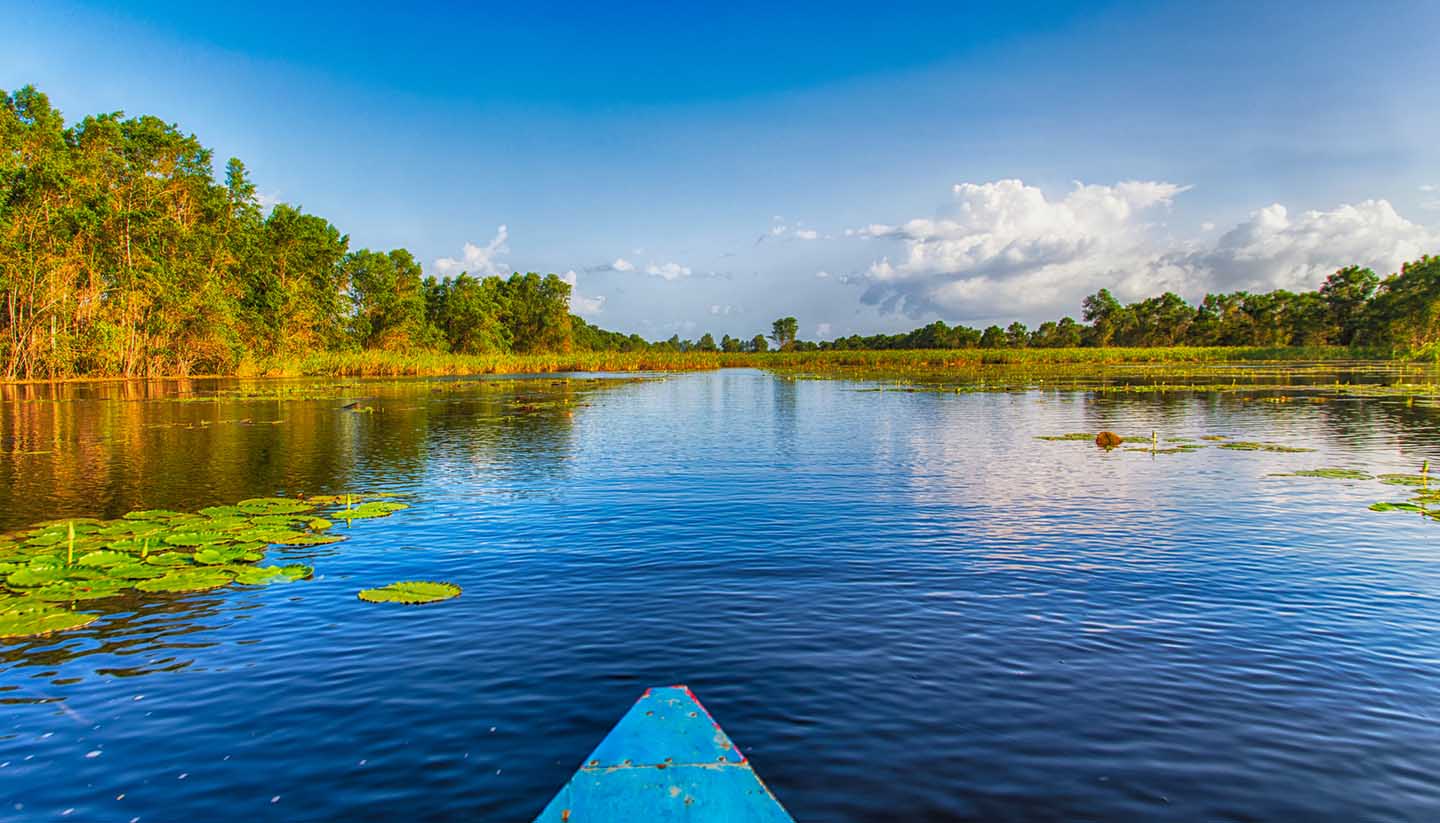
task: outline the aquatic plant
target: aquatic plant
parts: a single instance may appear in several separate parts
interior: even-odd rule
[[[1381,474],[1376,477],[1383,483],[1391,485],[1413,486],[1424,487],[1428,485],[1428,475],[1424,474],[1411,475],[1403,474]]]
[[[441,601],[458,597],[462,591],[460,587],[450,583],[427,581],[401,581],[381,587],[362,590],[358,594],[359,599],[369,602],[392,602],[406,604],[421,604]]]
[[[1036,439],[1044,441],[1089,441],[1093,439],[1095,435],[1083,432],[1076,432],[1062,435],[1051,435],[1037,436]]]
[[[8,638],[39,635],[81,627],[98,619],[98,615],[74,612],[48,603],[26,602],[22,605],[6,605],[0,608],[0,638]]]
[[[1305,477],[1350,480],[1370,480],[1375,479],[1373,475],[1361,470],[1341,468],[1320,468],[1316,469],[1299,470],[1287,473],[1276,473],[1269,476],[1276,477]]]
[[[1246,451],[1258,451],[1282,453],[1301,453],[1314,452],[1312,448],[1297,447],[1274,443],[1247,441],[1230,441],[1217,444],[1219,449]]]
[[[219,588],[230,584],[263,585],[309,578],[314,571],[306,565],[259,566],[268,548],[275,546],[309,546],[339,542],[346,538],[330,532],[333,518],[362,519],[382,517],[409,507],[384,495],[337,495],[336,502],[282,497],[249,498],[233,505],[211,506],[194,513],[155,509],[131,512],[111,521],[82,518],[46,523],[0,537],[0,612],[21,614],[5,620],[8,636],[71,628],[89,623],[95,615],[62,617],[80,604],[125,595],[195,592]],[[349,511],[340,510],[339,500],[343,499]]]

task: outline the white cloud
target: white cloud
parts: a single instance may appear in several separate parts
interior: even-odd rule
[[[1440,247],[1440,233],[1402,218],[1387,201],[1374,200],[1291,217],[1283,205],[1268,206],[1212,241],[1179,242],[1153,221],[1187,188],[1167,182],[1128,181],[1109,186],[1076,184],[1064,197],[1054,199],[1017,179],[977,184],[954,185],[952,203],[936,218],[917,218],[898,225],[874,224],[853,230],[853,236],[898,242],[900,254],[876,259],[866,271],[863,302],[919,316],[932,312],[953,318],[1046,317],[1077,313],[1082,296],[1106,286],[1123,299],[1139,299],[1170,289],[1195,299],[1208,290],[1314,288],[1334,269],[1354,263],[1371,267],[1382,273],[1398,270],[1399,263]]]
[[[1205,221],[1200,224],[1200,228],[1202,232],[1209,232],[1214,231],[1216,227],[1215,223],[1209,221]]]
[[[255,195],[256,202],[263,212],[268,212],[275,206],[284,201],[279,193],[269,194],[257,191]]]
[[[794,234],[797,239],[804,240],[816,240],[819,236],[817,231],[810,229],[795,229]]]
[[[1418,186],[1421,192],[1430,193],[1440,191],[1440,186],[1432,184],[1426,184]]]
[[[510,251],[507,245],[508,235],[507,226],[502,224],[498,227],[494,238],[482,248],[468,241],[464,244],[461,258],[440,258],[435,261],[435,267],[444,277],[464,272],[477,276],[503,275],[509,273],[509,268],[498,259]]]
[[[610,266],[613,270],[623,272],[630,272],[635,270],[635,265],[629,261],[623,258],[617,258]]]
[[[650,263],[645,270],[647,274],[660,277],[668,281],[690,276],[693,272],[689,267],[673,262],[668,262],[661,264]]]
[[[583,296],[578,291],[578,276],[574,270],[569,270],[559,277],[571,286],[570,307],[573,312],[582,316],[592,316],[601,313],[606,300],[605,296]]]
[[[821,235],[817,230],[803,227],[803,222],[798,222],[792,226],[786,223],[783,217],[777,215],[772,218],[772,224],[765,233],[760,235],[756,241],[757,245],[769,240],[793,240],[811,241],[819,239]]]
[[[992,316],[997,312],[1029,314],[1063,304],[1071,311],[1087,287],[1099,282],[1114,286],[1150,256],[1142,212],[1168,203],[1186,188],[1171,183],[1131,181],[1109,186],[1077,184],[1064,198],[1051,200],[1038,188],[1010,179],[981,184],[963,183],[952,187],[953,201],[943,217],[918,218],[899,225],[872,224],[855,231],[861,237],[896,239],[903,244],[904,257],[893,262],[888,256],[873,263],[866,274],[870,284],[862,299],[868,303],[919,315],[934,311],[965,317]]]
[[[832,276],[828,271],[821,270],[815,273],[815,277],[819,279],[826,279]]]
[[[821,322],[816,325],[815,330],[815,336],[818,338],[824,338],[829,337],[832,333],[832,324],[827,322]]]
[[[1259,210],[1220,237],[1213,248],[1197,252],[1165,255],[1159,265],[1177,265],[1196,273],[1208,286],[1227,290],[1314,289],[1331,273],[1343,265],[1356,264],[1373,268],[1382,275],[1400,270],[1400,264],[1440,248],[1440,233],[1405,219],[1386,200],[1368,200],[1355,204],[1345,204],[1328,211],[1306,211],[1293,218],[1282,204],[1273,204]]]
[[[734,306],[726,304],[713,304],[709,306],[709,314],[717,316],[727,316],[733,313],[740,311]]]

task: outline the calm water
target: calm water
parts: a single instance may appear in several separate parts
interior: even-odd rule
[[[357,490],[411,492],[413,508],[384,520],[356,521],[343,544],[273,552],[272,561],[313,563],[317,578],[294,585],[153,598],[80,630],[37,641],[0,641],[0,818],[107,820],[525,820],[537,812],[645,685],[685,682],[693,687],[798,820],[1440,820],[1440,523],[1365,507],[1408,495],[1381,483],[1267,477],[1270,473],[1329,465],[1414,473],[1424,457],[1440,464],[1440,412],[1431,401],[1375,398],[1287,404],[1246,402],[1236,395],[1109,397],[1080,393],[954,394],[862,393],[846,382],[785,381],[760,372],[728,371],[617,385],[591,392],[571,414],[503,414],[518,389],[427,381],[351,385],[312,399],[173,402],[164,397],[239,385],[195,382],[7,389],[0,418],[0,529],[66,515],[115,516],[136,507],[195,508],[261,494]],[[1316,447],[1314,455],[1204,451],[1154,456],[1034,440],[1034,436],[1104,428],[1178,435],[1220,434]],[[466,593],[451,603],[409,608],[360,604],[356,590],[408,577],[454,580]],[[372,397],[373,415],[338,409],[357,397]]]

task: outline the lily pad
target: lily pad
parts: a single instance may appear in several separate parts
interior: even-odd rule
[[[1425,513],[1426,509],[1422,506],[1411,503],[1401,502],[1378,502],[1369,506],[1370,510],[1379,512],[1390,511],[1404,511]]]
[[[315,518],[310,520],[307,524],[310,529],[316,531],[322,531],[330,529],[333,525],[333,522],[324,518]]]
[[[342,511],[335,513],[335,517],[346,520],[375,518],[387,516],[394,512],[410,508],[406,503],[376,501],[367,503]]]
[[[97,615],[74,612],[44,603],[38,603],[0,611],[0,637],[19,637],[37,635],[77,628],[88,624],[98,619]]]
[[[313,504],[295,499],[275,497],[267,498],[254,498],[242,501],[237,504],[238,508],[247,513],[254,514],[290,514],[310,511],[315,508]]]
[[[242,516],[246,513],[239,506],[229,505],[218,505],[200,509],[198,513],[212,518]]]
[[[6,577],[6,584],[13,588],[30,588],[43,586],[63,581],[66,576],[63,567],[42,566],[38,567],[32,566],[13,572]]]
[[[110,550],[101,550],[87,553],[76,560],[80,564],[100,568],[106,568],[126,564],[130,564],[134,562],[133,556],[122,552]]]
[[[226,546],[207,546],[199,549],[193,554],[193,562],[200,565],[215,566],[224,565],[239,559],[247,553],[243,548]]]
[[[131,561],[129,564],[111,567],[108,571],[110,577],[114,579],[129,580],[135,580],[152,579],[164,576],[168,571],[166,567]]]
[[[1316,469],[1303,470],[1287,473],[1279,473],[1271,475],[1277,477],[1306,477],[1349,480],[1368,480],[1375,479],[1369,473],[1359,470],[1339,468],[1320,468]]]
[[[1217,446],[1222,449],[1246,451],[1259,451],[1285,453],[1298,453],[1313,452],[1314,449],[1290,446],[1282,444],[1247,441],[1234,441],[1221,443]]]
[[[186,531],[168,535],[164,538],[164,542],[171,545],[184,547],[209,545],[223,543],[233,540],[233,535],[219,532],[208,531],[204,532],[196,531]]]
[[[211,590],[222,587],[232,582],[232,576],[225,571],[213,568],[175,570],[161,578],[142,581],[136,585],[137,589],[147,592],[190,592]]]
[[[163,520],[183,514],[184,513],[168,510],[158,509],[129,512],[121,517],[124,519],[129,520],[154,521]]]
[[[188,566],[192,564],[192,556],[182,552],[167,552],[158,554],[151,554],[146,559],[147,563],[159,566],[165,567]]]
[[[255,586],[291,582],[309,577],[313,574],[313,569],[303,565],[295,564],[281,567],[277,566],[247,566],[231,568],[235,575],[235,582],[245,585]]]
[[[1429,485],[1429,475],[1391,474],[1382,474],[1377,476],[1380,481],[1387,484],[1423,487]]]
[[[103,580],[91,581],[67,581],[51,584],[32,591],[29,596],[42,601],[63,602],[102,599],[119,595],[130,586],[119,581]]]
[[[400,581],[383,587],[362,590],[358,594],[359,599],[369,602],[393,602],[407,604],[419,604],[435,602],[451,599],[460,595],[462,591],[460,587],[450,583],[427,581]]]

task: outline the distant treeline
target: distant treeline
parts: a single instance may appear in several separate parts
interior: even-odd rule
[[[43,93],[27,87],[0,97],[0,379],[234,373],[254,364],[329,352],[445,352],[469,355],[562,353],[576,351],[752,351],[781,350],[1216,345],[1259,346],[1362,345],[1412,351],[1435,345],[1440,333],[1440,259],[1427,257],[1382,280],[1366,268],[1342,268],[1318,292],[1211,295],[1194,307],[1172,293],[1124,306],[1103,289],[1085,300],[1082,324],[1069,317],[1030,330],[1020,323],[982,330],[936,322],[907,334],[844,338],[822,343],[799,341],[794,316],[774,321],[770,335],[653,342],[590,325],[569,311],[570,285],[555,275],[424,277],[419,263],[406,251],[350,250],[348,237],[323,218],[283,203],[265,211],[241,161],[229,159],[222,182],[215,179],[212,153],[193,137],[154,117],[101,113],[68,127]]]
[[[1104,288],[1083,300],[1082,323],[1069,316],[1031,328],[1020,322],[980,329],[937,322],[904,334],[848,337],[813,345],[818,349],[901,349],[1227,346],[1279,347],[1362,346],[1416,354],[1440,342],[1440,257],[1425,256],[1383,280],[1369,269],[1353,266],[1334,271],[1317,291],[1209,294],[1196,306],[1172,292],[1125,305]]]

